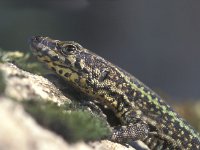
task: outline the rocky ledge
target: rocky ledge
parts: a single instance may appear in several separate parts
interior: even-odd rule
[[[27,72],[17,67],[11,63],[0,63],[0,116],[1,120],[0,131],[0,149],[3,150],[59,150],[66,150],[64,149],[73,150],[104,150],[117,149],[122,150],[135,149],[130,146],[129,147],[106,140],[101,140],[101,137],[93,136],[92,138],[87,135],[79,136],[76,137],[71,130],[77,124],[80,126],[81,130],[74,128],[80,132],[85,129],[87,134],[93,133],[94,128],[86,124],[91,121],[99,131],[96,133],[102,133],[106,131],[97,121],[92,120],[90,116],[82,120],[78,118],[78,121],[83,121],[79,123],[77,120],[69,122],[67,119],[73,118],[73,115],[82,118],[76,111],[74,107],[71,111],[69,105],[67,110],[60,110],[60,107],[64,105],[72,104],[72,101],[65,95],[51,82],[44,77]],[[45,104],[49,105],[51,101],[50,107],[44,110]],[[42,104],[42,108],[37,108],[38,105],[34,103]],[[71,125],[66,124],[67,127],[65,129],[65,122],[73,124]],[[54,108],[58,106],[59,112],[57,112]],[[86,125],[86,127],[82,127],[81,124]],[[71,134],[68,136],[62,135],[64,134]],[[56,105],[52,107],[52,103]],[[59,115],[60,111],[63,115]],[[69,140],[72,136],[73,140]],[[80,110],[77,111],[83,114]],[[66,122],[62,121],[66,119]],[[70,113],[72,117],[69,116]],[[86,140],[83,138],[86,137]]]

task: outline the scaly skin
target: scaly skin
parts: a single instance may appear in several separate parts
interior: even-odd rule
[[[200,137],[198,133],[168,105],[154,92],[133,76],[99,56],[84,48],[78,43],[71,41],[64,41],[54,40],[47,37],[35,36],[30,40],[30,46],[33,51],[40,61],[44,62],[47,66],[53,70],[66,81],[72,85],[77,89],[98,100],[101,104],[106,106],[111,109],[120,120],[122,125],[121,129],[114,129],[111,139],[120,142],[126,142],[131,139],[134,140],[141,140],[148,145],[150,149],[175,149],[200,150]]]

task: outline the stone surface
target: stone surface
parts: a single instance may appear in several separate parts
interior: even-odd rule
[[[50,82],[46,79],[41,76],[31,74],[31,73],[22,70],[18,68],[14,65],[10,63],[5,63],[7,64],[0,64],[0,69],[4,74],[6,82],[6,84],[5,95],[19,101],[24,100],[36,99],[40,99],[52,101],[58,103],[58,105],[62,104],[67,101],[67,103],[71,101],[66,97]]]
[[[59,105],[61,105],[65,102],[71,102],[71,100],[64,96],[61,91],[56,88],[54,84],[49,81],[41,76],[35,75],[17,68],[16,66],[10,63],[6,63],[4,64],[0,63],[0,70],[4,77],[5,83],[5,89],[3,94],[0,94],[0,117],[1,121],[0,126],[0,150],[62,150],[112,150],[135,150],[131,146],[127,147],[120,144],[105,140],[87,143],[81,141],[74,144],[70,144],[52,131],[44,128],[37,123],[30,115],[25,112],[23,107],[20,102],[25,100],[38,99],[44,101],[51,101],[55,102]]]
[[[99,142],[95,142],[91,143],[91,144],[94,149],[95,150],[136,150],[130,146],[128,147],[127,145],[127,147],[117,143],[114,143],[110,141],[106,140],[103,140]]]
[[[55,134],[41,127],[35,122],[33,118],[28,115],[23,109],[23,107],[16,102],[14,102],[14,101],[4,97],[0,97],[0,116],[1,120],[0,129],[0,149],[3,150],[55,150],[66,149],[69,147],[67,143],[61,138]]]

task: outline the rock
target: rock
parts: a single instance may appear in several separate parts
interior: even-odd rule
[[[5,78],[6,86],[5,91],[5,95],[19,101],[26,100],[37,99],[41,99],[55,102],[59,105],[63,104],[65,102],[71,102],[68,98],[63,95],[53,84],[46,79],[41,76],[35,75],[28,72],[22,70],[18,68],[14,65],[10,63],[6,63],[4,64],[0,64],[0,69],[3,73]]]
[[[32,117],[31,117],[24,111],[22,106],[10,99],[4,97],[0,97],[0,116],[1,120],[0,129],[0,149],[3,150],[58,150],[73,149],[74,146],[71,146],[66,143],[62,138],[48,130],[41,127],[36,123]],[[91,149],[90,147],[84,144],[82,147],[89,150]]]
[[[112,149],[125,150],[135,150],[131,146],[127,147],[123,145],[106,140],[99,141],[87,143],[81,141],[74,144],[70,144],[60,136],[52,131],[43,127],[35,121],[35,119],[26,112],[21,102],[28,100],[34,100],[49,101],[56,102],[59,106],[65,103],[71,103],[71,100],[64,95],[62,93],[55,85],[46,79],[41,76],[35,75],[17,68],[16,66],[10,63],[0,63],[0,72],[4,76],[0,78],[1,82],[5,81],[5,87],[4,92],[0,91],[0,116],[1,120],[0,127],[0,149],[3,150],[62,150],[84,150],[108,150]],[[144,145],[143,143],[138,145]]]
[[[128,147],[122,145],[117,143],[112,142],[108,140],[103,140],[99,142],[98,140],[98,142],[94,142],[89,145],[92,145],[94,149],[95,150],[116,150],[114,149],[119,150],[135,150],[134,148],[130,146]]]

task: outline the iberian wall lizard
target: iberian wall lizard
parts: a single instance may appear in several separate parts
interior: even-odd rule
[[[31,48],[39,60],[43,62],[65,80],[76,88],[89,96],[98,100],[101,104],[106,106],[111,109],[120,120],[122,125],[122,128],[115,128],[110,139],[119,142],[125,143],[129,140],[140,140],[147,144],[152,149],[175,149],[200,150],[200,137],[198,133],[167,104],[154,92],[133,76],[99,56],[93,53],[76,42],[70,41],[64,41],[54,40],[47,37],[36,36],[31,38],[30,43]]]

